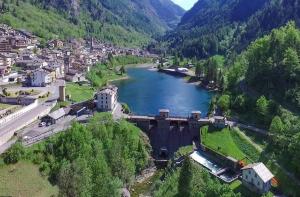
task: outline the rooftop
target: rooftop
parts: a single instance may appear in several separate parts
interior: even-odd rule
[[[273,178],[274,176],[265,165],[261,162],[260,163],[256,163],[250,164],[246,166],[243,168],[241,169],[244,170],[249,169],[253,169],[258,176],[264,181],[262,182],[266,182]]]
[[[113,85],[108,85],[110,86],[107,86],[101,89],[98,93],[106,94],[110,94],[110,95],[118,93],[117,92],[118,88],[117,87]]]

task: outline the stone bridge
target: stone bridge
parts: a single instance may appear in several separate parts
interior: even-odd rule
[[[140,116],[132,115],[127,117],[128,121],[133,123],[147,134],[150,140],[153,149],[153,153],[154,157],[162,159],[167,159],[171,157],[180,147],[184,146],[191,145],[195,142],[200,142],[200,129],[203,125],[207,125],[212,123],[210,119],[206,118],[205,119],[201,118],[201,111],[193,111],[190,117],[175,117],[169,116],[169,110],[160,110],[159,115],[155,116]]]

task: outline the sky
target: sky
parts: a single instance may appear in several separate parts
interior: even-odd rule
[[[196,0],[172,0],[173,2],[179,5],[186,10],[187,10],[191,9],[193,5],[198,1]]]

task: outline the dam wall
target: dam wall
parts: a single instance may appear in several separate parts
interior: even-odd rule
[[[171,117],[169,114],[169,110],[160,110],[159,115],[155,116],[129,116],[127,120],[133,123],[148,135],[151,145],[153,149],[153,156],[158,159],[169,159],[180,147],[185,146],[191,145],[195,142],[201,143],[200,128],[204,125],[210,124],[210,119],[201,119],[201,112],[198,111],[192,112],[190,117]]]

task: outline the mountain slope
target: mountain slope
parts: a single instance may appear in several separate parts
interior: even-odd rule
[[[234,52],[239,52],[249,45],[249,43],[259,37],[268,33],[274,28],[280,27],[285,24],[290,20],[295,20],[298,25],[300,22],[300,0],[252,0],[250,3],[249,0],[199,0],[192,9],[185,14],[177,28],[163,38],[164,43],[166,44],[168,48],[174,48],[174,51],[180,51],[186,56],[196,56],[204,58],[217,54],[228,54],[228,51]]]
[[[175,4],[170,0],[150,0],[151,3],[156,12],[161,19],[166,22],[167,25],[171,28],[175,28],[180,21],[181,17],[183,16],[185,11],[179,6]]]
[[[19,28],[25,28],[46,38],[56,36],[66,38],[68,35],[63,27],[59,27],[60,31],[54,31],[50,28],[43,29],[48,25],[43,18],[47,18],[47,15],[54,15],[66,23],[66,27],[73,26],[76,32],[80,30],[80,33],[72,33],[68,36],[80,37],[85,36],[92,36],[118,44],[125,45],[141,45],[145,44],[154,36],[161,35],[172,26],[178,23],[184,11],[169,0],[81,0],[32,0],[27,3],[20,1],[3,2],[5,8],[0,8],[2,12],[0,16],[0,22],[8,23]],[[54,22],[53,29],[57,29]],[[44,17],[36,17],[40,15]],[[49,31],[48,35],[45,33]]]

